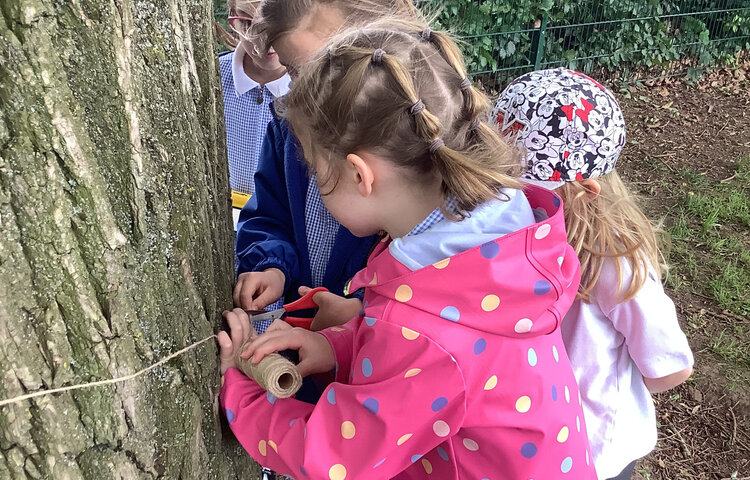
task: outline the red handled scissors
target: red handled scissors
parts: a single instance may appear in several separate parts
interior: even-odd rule
[[[328,292],[328,289],[324,287],[318,287],[313,289],[296,301],[283,305],[282,308],[266,312],[256,313],[253,311],[247,311],[251,316],[251,322],[254,323],[261,321],[272,321],[278,319],[282,319],[292,326],[310,330],[313,318],[289,317],[288,314],[295,311],[302,310],[316,309],[319,306],[314,302],[313,297],[317,292]]]

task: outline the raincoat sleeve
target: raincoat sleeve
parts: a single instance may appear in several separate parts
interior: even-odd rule
[[[297,478],[366,479],[390,478],[403,471],[459,429],[465,416],[465,389],[462,373],[451,355],[429,339],[390,324],[384,326],[378,334],[370,337],[352,357],[352,384],[337,382],[329,385],[316,406],[292,399],[275,399],[236,369],[227,370],[221,396],[221,402],[232,430],[248,453],[262,465]]]
[[[353,358],[354,342],[357,329],[361,321],[360,319],[353,319],[345,324],[337,327],[332,327],[319,332],[327,338],[334,352],[336,363],[334,381],[348,384],[351,374],[351,366]]]

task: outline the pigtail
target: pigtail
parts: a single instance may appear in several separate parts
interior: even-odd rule
[[[405,110],[413,118],[416,135],[424,141],[433,164],[440,174],[442,180],[441,189],[446,199],[452,199],[455,205],[455,211],[443,211],[450,218],[462,219],[478,205],[499,196],[503,188],[507,186],[520,187],[520,183],[508,176],[499,172],[495,165],[486,165],[471,156],[469,152],[464,152],[448,147],[441,137],[443,126],[439,118],[428,110],[418,95],[410,73],[395,56],[388,55],[381,49],[377,49],[371,56],[373,63],[381,63],[388,69],[400,91],[396,93],[414,102]],[[488,125],[478,120],[475,134],[484,139],[486,145],[493,146],[499,151],[510,151],[507,146]],[[455,61],[461,60],[457,48],[452,48],[449,56]],[[474,97],[464,83],[460,89],[465,93],[464,100]],[[347,84],[348,72],[344,78],[344,85]],[[473,102],[472,109],[478,104]],[[427,29],[427,36],[432,32]]]
[[[495,129],[487,123],[481,120],[482,116],[475,119],[471,132],[474,137],[474,145],[478,146],[490,154],[491,158],[505,160],[500,164],[494,163],[494,169],[500,168],[506,175],[505,185],[514,188],[522,188],[522,184],[514,179],[520,176],[522,169],[522,154],[519,148],[506,142],[500,137]]]
[[[442,212],[448,216],[463,220],[477,205],[498,197],[505,186],[514,186],[516,183],[512,178],[487,168],[477,162],[466,154],[443,145],[436,149],[432,155],[435,165],[442,175],[442,191],[446,198],[452,198],[455,202],[455,212]]]
[[[489,99],[472,84],[469,78],[464,64],[463,57],[455,42],[445,33],[431,30],[430,28],[425,28],[420,34],[422,40],[432,43],[445,60],[456,72],[460,82],[457,87],[461,90],[464,98],[464,113],[467,120],[471,121],[490,110],[491,106]]]
[[[462,93],[464,102],[463,109],[465,120],[470,122],[468,133],[473,145],[478,145],[492,152],[492,157],[508,159],[507,164],[503,166],[508,173],[520,173],[520,155],[498,136],[494,129],[482,121],[491,107],[488,97],[474,87],[466,72],[462,55],[457,46],[446,33],[436,32],[427,27],[419,33],[422,40],[433,44],[449,66],[455,70],[460,82],[457,87]],[[434,157],[444,179],[444,192],[453,196],[456,200],[461,216],[472,209],[475,202],[471,199],[480,198],[488,200],[499,195],[503,187],[521,188],[520,183],[508,175],[497,173],[497,164],[489,165],[478,162],[464,153],[446,147],[436,150]]]
[[[460,52],[448,35],[425,30],[414,36],[420,27],[411,22],[388,19],[357,30],[345,31],[331,40],[329,47],[296,79],[296,85],[284,101],[289,107],[284,113],[300,141],[308,161],[322,159],[334,167],[329,172],[339,171],[347,154],[359,150],[371,150],[414,173],[414,180],[428,184],[438,181],[445,201],[443,212],[449,219],[460,220],[480,205],[503,196],[503,188],[522,189],[522,184],[512,176],[521,172],[520,154],[510,148],[484,120],[489,107],[488,99],[472,86],[465,73]]]

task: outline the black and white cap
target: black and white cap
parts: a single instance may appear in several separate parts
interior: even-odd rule
[[[502,135],[515,135],[511,141],[523,149],[525,165],[524,180],[552,190],[567,182],[599,177],[610,172],[614,167],[626,140],[625,124],[621,109],[613,94],[605,87],[588,76],[563,68],[532,72],[516,78],[500,95],[490,118]]]

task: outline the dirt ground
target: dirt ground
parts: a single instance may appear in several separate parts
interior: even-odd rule
[[[740,164],[750,160],[750,64],[739,68],[712,73],[693,86],[682,80],[668,80],[648,85],[615,88],[626,116],[629,141],[618,167],[622,175],[641,196],[650,218],[663,220],[664,229],[672,234],[681,225],[688,229],[688,236],[673,235],[674,256],[669,256],[672,267],[668,289],[677,306],[682,326],[689,338],[696,360],[695,374],[687,383],[672,391],[656,396],[659,439],[656,450],[638,464],[636,479],[750,479],[750,325],[747,291],[724,298],[707,286],[720,272],[709,265],[709,256],[727,240],[745,253],[750,247],[750,227],[741,221],[730,219],[707,224],[696,206],[696,195],[706,198],[714,192],[725,192],[745,210],[749,204],[746,172],[740,174]],[[733,271],[739,286],[750,277],[747,263],[739,262]],[[701,241],[699,235],[690,235],[690,229],[716,234],[718,246]]]

